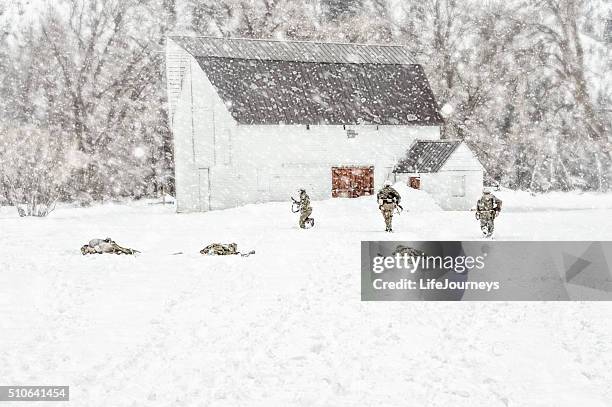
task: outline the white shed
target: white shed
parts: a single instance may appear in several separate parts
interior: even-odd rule
[[[254,40],[202,37],[170,36],[167,41],[167,78],[169,106],[175,150],[176,199],[178,212],[204,211],[266,201],[285,201],[300,188],[305,188],[313,199],[336,197],[353,197],[372,194],[392,173],[393,167],[416,139],[438,140],[443,121],[423,69],[404,46],[393,46]]]
[[[408,151],[406,157],[397,164],[394,171],[396,181],[405,181],[410,187],[423,190],[432,196],[437,203],[445,210],[468,210],[473,207],[482,193],[484,169],[482,165],[474,154],[464,142],[456,140],[419,140],[414,143]]]

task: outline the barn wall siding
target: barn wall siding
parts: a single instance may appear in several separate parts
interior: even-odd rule
[[[311,126],[308,131],[305,126],[227,126],[231,131],[230,149],[232,156],[230,165],[219,165],[215,166],[212,202],[212,209],[225,208],[252,202],[285,201],[300,188],[306,188],[313,199],[331,198],[331,168],[337,166],[374,166],[375,184],[378,188],[390,174],[393,166],[415,139],[438,139],[439,127],[411,127],[391,126],[378,129],[355,126],[358,134],[354,139],[347,138],[346,130],[341,126]]]
[[[192,212],[212,209],[212,191],[220,184],[214,180],[216,175],[222,178],[223,170],[215,171],[215,167],[221,162],[223,154],[228,151],[229,139],[224,144],[223,135],[229,135],[235,125],[224,104],[194,58],[187,54],[188,61],[187,66],[182,82],[182,88],[175,108],[172,122],[175,153],[175,168],[177,212]],[[176,50],[169,40],[168,51],[176,54]],[[175,56],[174,60],[180,60]]]
[[[172,40],[168,38],[166,45],[166,71],[167,93],[168,106],[172,123],[172,117],[173,117],[182,92],[182,83],[184,76],[187,72],[189,63],[192,58],[190,54]]]
[[[442,171],[437,173],[429,173],[421,175],[421,189],[425,192],[429,193],[440,206],[443,210],[468,210],[474,206],[481,193],[482,187],[482,171]],[[453,196],[453,189],[455,181],[457,177],[465,177],[465,193],[463,197]]]
[[[444,171],[435,173],[407,174],[397,174],[396,181],[408,184],[410,176],[416,176],[420,177],[420,182],[421,190],[431,195],[435,202],[444,210],[455,210],[462,211],[469,210],[474,207],[476,202],[482,193],[483,177],[483,172],[479,170],[474,171]],[[465,176],[465,196],[461,197],[455,197],[452,190],[456,177]]]
[[[177,210],[179,212],[199,211],[199,203],[198,199],[199,193],[198,176],[192,140],[191,103],[192,96],[191,91],[192,76],[189,69],[187,69],[182,80],[182,88],[175,97],[175,109],[172,121],[175,156],[175,175]]]

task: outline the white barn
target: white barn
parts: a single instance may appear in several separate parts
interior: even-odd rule
[[[468,210],[473,207],[482,193],[484,169],[480,162],[466,144],[458,140],[417,140],[408,151],[405,158],[401,160],[393,170],[396,181],[405,181],[410,187],[422,190],[430,194],[442,209],[449,210]]]
[[[214,210],[265,201],[285,201],[300,188],[305,188],[313,199],[369,195],[392,175],[393,169],[415,140],[438,140],[443,121],[423,70],[405,47],[394,46],[272,41],[201,37],[170,36],[167,42],[167,73],[169,108],[174,139],[177,212]]]

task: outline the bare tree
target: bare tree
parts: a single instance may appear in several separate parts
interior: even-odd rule
[[[77,173],[77,184],[88,186],[88,191],[95,199],[114,194],[112,189],[117,186],[109,183],[107,179],[122,170],[113,165],[130,164],[130,154],[138,146],[147,142],[142,119],[152,112],[150,98],[159,93],[162,86],[160,73],[162,69],[160,40],[151,41],[142,35],[142,31],[153,33],[155,38],[160,38],[159,27],[150,17],[147,24],[137,25],[139,19],[148,12],[142,0],[64,0],[62,4],[70,11],[67,18],[55,8],[51,8],[41,18],[40,26],[43,37],[49,46],[50,56],[61,75],[62,101],[57,101],[67,108],[65,115],[78,149],[87,157],[87,161]],[[122,177],[127,182],[131,182],[129,177]]]
[[[17,129],[5,128],[0,130],[0,156],[4,158],[0,162],[0,183],[6,190],[8,203],[17,207],[20,216],[47,216],[55,207],[55,202],[60,198],[62,189],[70,175],[70,164],[68,158],[70,148],[62,143],[62,141],[51,137],[49,133],[35,128],[22,128]]]
[[[587,133],[595,140],[601,140],[605,134],[605,129],[602,119],[597,113],[587,85],[584,49],[578,28],[581,11],[585,3],[583,0],[543,0],[536,2],[523,2],[517,10],[527,28],[526,34],[533,42],[534,46],[539,47],[547,60],[550,67],[571,93],[577,106],[581,111],[580,116],[585,124]]]

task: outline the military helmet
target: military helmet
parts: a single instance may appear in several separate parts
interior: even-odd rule
[[[392,182],[391,181],[387,179],[387,181],[386,179],[383,183],[383,186],[391,186],[392,184]]]
[[[298,188],[298,193],[299,193],[301,194],[306,192],[305,189],[301,188],[299,190]]]
[[[492,193],[492,191],[490,187],[482,187],[484,188],[482,190],[483,194],[488,194]]]

